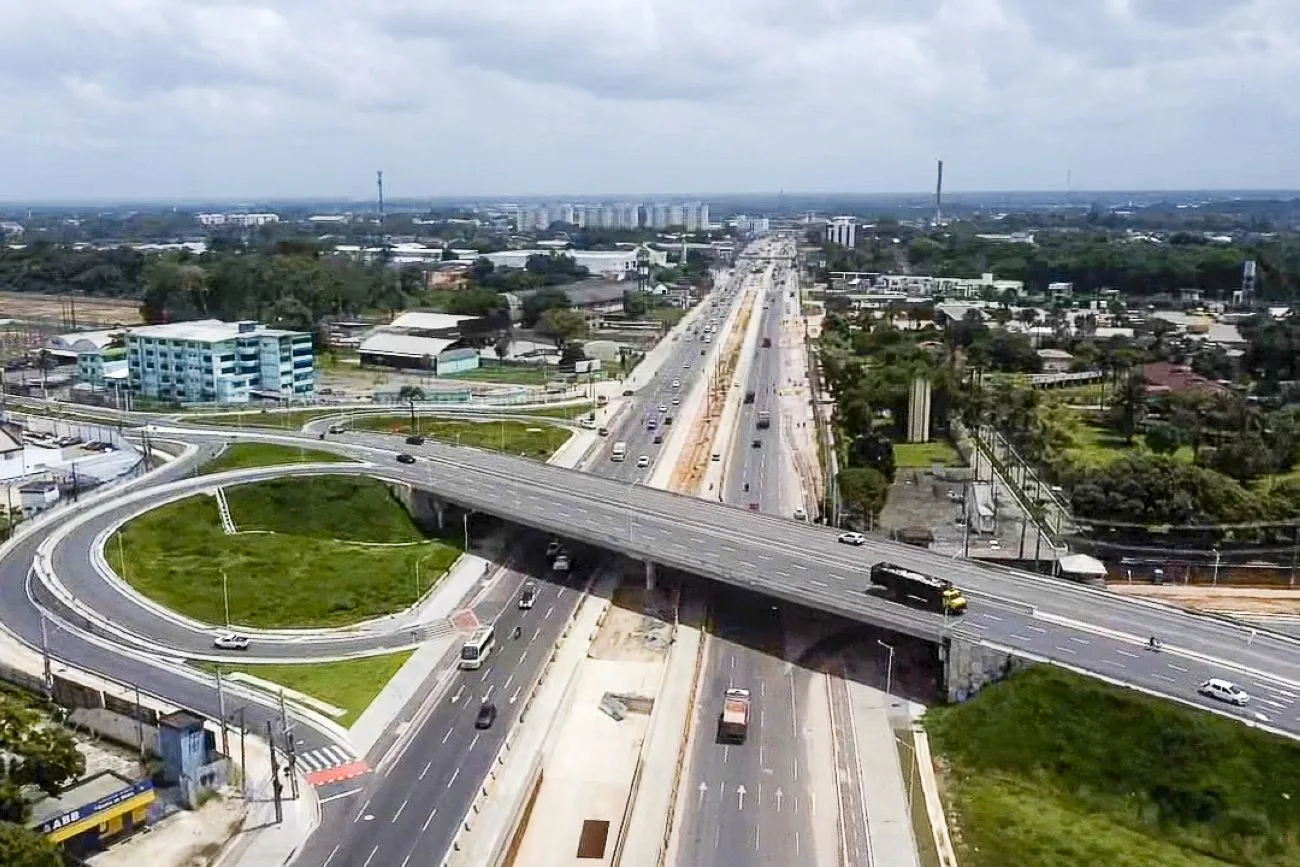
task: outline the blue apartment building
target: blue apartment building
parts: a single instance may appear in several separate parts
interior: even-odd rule
[[[254,321],[225,322],[218,320],[201,320],[131,328],[124,334],[129,386],[133,394],[160,401],[188,403],[243,404],[254,398],[302,401],[315,398],[314,344],[310,333],[268,328]]]

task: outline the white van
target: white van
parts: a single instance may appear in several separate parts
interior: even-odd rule
[[[627,443],[624,441],[619,441],[614,444],[611,454],[611,460],[615,462],[621,462],[626,459],[627,451]]]

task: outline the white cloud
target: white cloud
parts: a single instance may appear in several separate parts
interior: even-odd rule
[[[900,190],[928,188],[933,158],[944,156],[953,189],[1060,187],[1070,169],[1077,187],[1274,187],[1291,185],[1298,112],[1290,96],[1300,84],[1300,4],[1287,0],[556,0],[550,2],[414,0],[0,0],[0,152],[5,198],[184,197],[368,194],[373,168],[383,167],[394,195],[637,191]]]

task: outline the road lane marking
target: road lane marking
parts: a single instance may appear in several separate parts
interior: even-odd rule
[[[480,733],[476,733],[469,747],[468,751],[472,751],[477,744],[480,738]]]
[[[828,586],[825,582],[815,579],[809,579],[809,583],[815,586],[824,588]]]
[[[1172,663],[1168,663],[1168,668],[1183,673],[1185,673],[1189,670],[1186,668]]]
[[[322,865],[322,867],[328,867],[333,858],[337,853],[342,844],[337,844],[333,849],[330,854],[325,860]]]
[[[1153,676],[1159,679],[1172,683],[1176,682],[1174,678],[1170,677],[1157,673],[1153,673]]]
[[[965,623],[964,626],[968,628],[979,630],[986,630],[990,627],[982,624],[971,623]]]
[[[512,673],[507,679],[507,681],[503,685],[503,691],[508,689],[511,684],[513,680],[514,674]]]
[[[365,860],[362,867],[369,867],[369,866],[377,851],[378,845],[377,843],[372,849],[369,855]]]
[[[1121,648],[1116,648],[1115,651],[1119,654],[1133,658],[1138,658],[1139,654],[1131,652]]]
[[[1026,624],[1026,628],[1037,632],[1041,634],[1046,634],[1046,629],[1028,624]]]
[[[1009,636],[1014,639],[1026,642],[1030,642],[1032,640],[1030,638],[1016,633],[1013,633]]]
[[[792,567],[803,571],[807,571],[807,567],[799,563],[792,563]]]
[[[1120,668],[1127,668],[1122,662],[1119,662],[1114,660],[1104,659],[1100,663],[1105,664],[1113,665]]]
[[[482,701],[486,703],[489,699],[496,685],[491,685],[486,692],[483,697]]]
[[[1088,645],[1089,643],[1088,639],[1072,636],[1068,636],[1069,640],[1082,645]]]
[[[484,672],[480,678],[481,682],[485,681],[490,674],[491,674],[492,668],[489,666]]]
[[[535,640],[539,637],[540,633],[540,627],[539,627],[535,629],[534,635],[532,640]]]
[[[422,832],[426,831],[434,817],[435,817],[438,809],[434,808],[425,821],[423,825],[421,830]]]
[[[452,785],[458,777],[459,771],[459,766],[453,770],[453,773],[447,784],[446,788],[450,789]]]
[[[449,728],[443,738],[442,741],[443,744],[446,744],[453,732],[453,728]]]
[[[547,611],[545,615],[544,614],[544,619],[549,619],[552,614],[554,610],[554,606],[551,606]]]
[[[359,793],[364,790],[361,788],[357,788],[319,799],[318,804],[324,804],[350,796]]]
[[[843,576],[833,573],[829,573],[829,576],[833,579],[841,581],[847,580]]]
[[[369,798],[363,805],[360,809],[357,815],[354,819],[354,823],[359,822],[365,813],[369,805],[370,801]]]
[[[401,814],[407,805],[409,799],[403,801],[394,815],[391,821],[392,823],[396,823]]]
[[[431,767],[431,761],[426,764],[426,765],[420,774],[417,780],[423,780],[427,774]]]
[[[1056,644],[1055,649],[1059,651],[1071,654],[1077,654],[1077,652],[1073,649],[1057,645]]]
[[[989,613],[981,612],[980,616],[994,621],[1001,622],[1003,618]]]

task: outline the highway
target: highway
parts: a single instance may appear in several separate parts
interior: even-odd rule
[[[376,773],[322,789],[322,822],[294,863],[301,865],[328,867],[423,865],[440,863],[483,780],[563,630],[582,597],[594,563],[581,564],[569,578],[558,581],[545,561],[543,540],[534,537],[528,545],[522,571],[507,570],[475,609],[482,622],[494,622],[498,645],[480,670],[457,670],[458,645],[439,666],[432,689],[416,697],[394,721],[405,734],[383,745],[369,756]],[[490,729],[476,729],[474,720],[484,700],[496,703],[500,715]],[[525,580],[535,580],[539,593],[531,611],[517,608],[518,590]],[[516,624],[522,629],[519,639],[511,637]]]
[[[677,864],[725,867],[816,863],[809,799],[804,795],[811,761],[801,737],[800,697],[807,694],[811,675],[806,669],[787,664],[784,618],[791,612],[754,595],[723,592],[711,609],[712,635],[703,671],[682,806]],[[741,389],[755,392],[754,402],[741,404],[724,484],[723,502],[775,516],[788,516],[802,503],[789,501],[782,484],[795,470],[784,454],[777,394],[782,381],[781,324],[787,301],[785,281],[775,282],[770,264],[764,271],[754,314],[760,318],[752,365]],[[743,746],[717,744],[715,736],[722,695],[732,685],[750,690],[752,705],[749,737]],[[755,423],[759,410],[771,413],[771,427],[760,430]]]
[[[638,443],[647,440],[641,419],[649,406],[658,407],[677,360],[683,391],[702,369],[684,363],[698,348],[682,340],[656,382],[620,421],[632,458],[625,464],[597,461],[598,474],[586,474],[510,457],[433,442],[411,449],[384,436],[355,431],[321,442],[302,436],[176,428],[176,438],[208,445],[231,439],[312,443],[369,462],[363,465],[294,466],[229,474],[225,481],[308,474],[362,474],[429,488],[448,502],[769,596],[933,640],[949,636],[1009,649],[1030,658],[1045,659],[1299,735],[1300,642],[1213,618],[985,564],[950,559],[921,549],[873,540],[859,549],[837,544],[834,531],[788,519],[790,506],[768,492],[777,485],[765,458],[753,465],[742,423],[727,482],[742,484],[741,497],[728,487],[728,506],[633,485]],[[358,792],[327,803],[326,829],[308,847],[317,865],[428,863],[438,861],[441,821],[457,822],[468,799],[460,777],[479,782],[509,715],[476,742],[460,702],[434,708],[427,724],[415,725],[402,758]],[[51,653],[72,665],[133,684],[170,702],[216,716],[215,696],[209,681],[166,669],[151,655],[98,631],[84,636],[76,620],[67,629],[55,618],[48,629]],[[970,614],[950,620],[881,600],[869,592],[868,567],[882,558],[951,578],[968,592]],[[75,518],[67,514],[10,546],[0,565],[0,613],[7,627],[35,647],[41,644],[41,617],[28,592],[28,573],[43,539]],[[98,534],[86,529],[56,545],[49,559],[63,583],[95,594],[103,616],[118,619],[124,596],[113,590],[91,590],[90,560],[75,553]],[[770,649],[754,658],[774,661],[780,654],[780,624],[765,626],[757,603],[748,614],[719,624],[719,642]],[[467,686],[504,690],[530,678],[525,649],[505,645],[491,671],[461,675]],[[1241,711],[1196,697],[1195,684],[1209,676],[1229,677],[1251,691],[1256,700]],[[772,816],[755,812],[753,819],[700,822],[697,838],[718,827],[729,848],[747,842],[747,828],[766,835]],[[766,747],[780,743],[790,753],[780,718],[773,716],[770,742],[760,733],[741,751],[762,748],[756,765],[737,759],[736,775],[772,766]],[[183,631],[165,636],[177,657],[208,652],[208,637]],[[732,664],[749,665],[740,657],[711,656],[707,683],[718,685]],[[773,672],[756,669],[759,709],[779,713],[769,699]],[[332,742],[328,733],[299,725],[302,752]],[[186,475],[193,463],[179,461],[148,480],[153,485]],[[557,613],[577,602],[576,588],[555,588]],[[249,723],[260,728],[274,711],[250,704]],[[1143,651],[1141,641],[1156,634],[1167,642],[1163,653]],[[419,461],[410,467],[392,461],[397,450],[415,452]],[[743,495],[758,492],[760,511],[750,511]],[[152,626],[123,612],[120,617],[144,631]],[[752,474],[758,490],[743,491],[745,474]],[[519,577],[516,573],[500,584],[503,595]],[[350,825],[330,846],[327,834]],[[731,748],[721,760],[728,766],[739,749]],[[779,771],[783,778],[796,773],[792,765]],[[794,705],[789,732],[797,733]],[[513,615],[507,603],[502,623]]]

